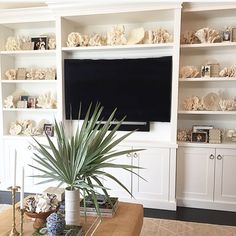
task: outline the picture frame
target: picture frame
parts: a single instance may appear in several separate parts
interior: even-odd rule
[[[209,65],[203,65],[201,68],[201,77],[204,78],[209,78],[211,75],[211,66]]]
[[[31,37],[31,42],[35,43],[34,44],[34,50],[44,50],[48,49],[47,36],[39,36],[37,37]]]
[[[17,69],[16,78],[18,80],[25,80],[26,78],[26,68],[19,68]]]
[[[223,31],[222,37],[222,41],[225,42],[230,42],[231,40],[231,32],[228,28],[227,30]]]
[[[196,142],[201,143],[199,142],[203,143],[207,143],[208,137],[208,136],[207,132],[192,132],[191,135],[191,142]]]
[[[55,136],[54,135],[54,126],[51,124],[44,124],[44,128],[43,129],[45,134],[51,137]]]
[[[206,132],[207,134],[207,142],[209,142],[209,131],[215,128],[213,127],[215,126],[209,125],[193,125],[192,129],[194,133],[195,132]]]
[[[232,42],[236,42],[236,28],[232,28]]]
[[[28,99],[27,103],[28,101],[27,105],[28,103],[28,108],[36,108],[36,104],[37,100],[36,97],[30,96],[29,95]]]

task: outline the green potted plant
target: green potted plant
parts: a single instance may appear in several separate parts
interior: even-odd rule
[[[130,165],[119,164],[115,164],[111,162],[113,158],[132,152],[139,151],[142,149],[115,151],[114,148],[134,132],[129,132],[120,137],[116,137],[117,131],[124,119],[120,121],[112,128],[112,123],[115,119],[115,110],[110,116],[108,120],[103,125],[101,122],[101,115],[103,108],[98,103],[92,112],[91,106],[88,109],[82,125],[78,125],[75,134],[71,136],[67,135],[63,124],[55,121],[56,145],[47,134],[48,145],[41,144],[35,139],[34,139],[37,144],[35,148],[36,150],[34,160],[38,165],[32,167],[43,173],[36,176],[46,179],[40,183],[45,183],[57,180],[59,185],[66,184],[65,209],[66,224],[78,224],[79,216],[79,207],[80,193],[85,196],[88,195],[92,198],[99,215],[100,212],[96,194],[98,189],[102,190],[108,201],[112,204],[106,188],[102,182],[102,178],[107,178],[114,181],[125,189],[128,193],[132,195],[130,191],[115,177],[107,172],[107,168],[120,168],[133,173],[133,169],[138,167]]]

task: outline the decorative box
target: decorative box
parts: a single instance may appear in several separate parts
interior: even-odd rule
[[[52,187],[48,187],[47,189],[43,191],[43,194],[48,194],[46,193],[51,194],[55,194],[57,197],[58,201],[63,201],[65,198],[65,190],[62,188]]]
[[[217,144],[221,143],[221,130],[219,129],[210,129],[209,132],[209,143],[212,143]]]

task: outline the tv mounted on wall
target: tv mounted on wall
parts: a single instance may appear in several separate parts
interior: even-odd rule
[[[65,95],[65,105],[66,119],[78,119],[78,114],[80,103],[82,103],[82,111],[81,118],[83,119],[86,111],[91,102],[94,104],[100,102],[104,108],[103,116],[105,120],[112,112],[117,107],[116,118],[121,119],[126,115],[126,121],[150,121],[169,122],[171,113],[171,95],[172,73],[172,57],[168,57],[154,58],[124,59],[100,59],[96,60],[84,59],[65,59],[64,63]]]

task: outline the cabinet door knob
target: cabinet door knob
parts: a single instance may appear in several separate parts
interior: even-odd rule
[[[139,155],[135,152],[133,156],[135,157],[133,158],[137,158],[138,156]]]
[[[209,157],[212,161],[215,157],[212,153]]]
[[[223,157],[219,154],[218,156],[217,154],[217,159],[220,160],[222,160]]]
[[[28,147],[28,150],[31,150],[32,148],[32,146],[30,144]]]
[[[126,155],[127,157],[131,157],[131,153],[127,153]]]

